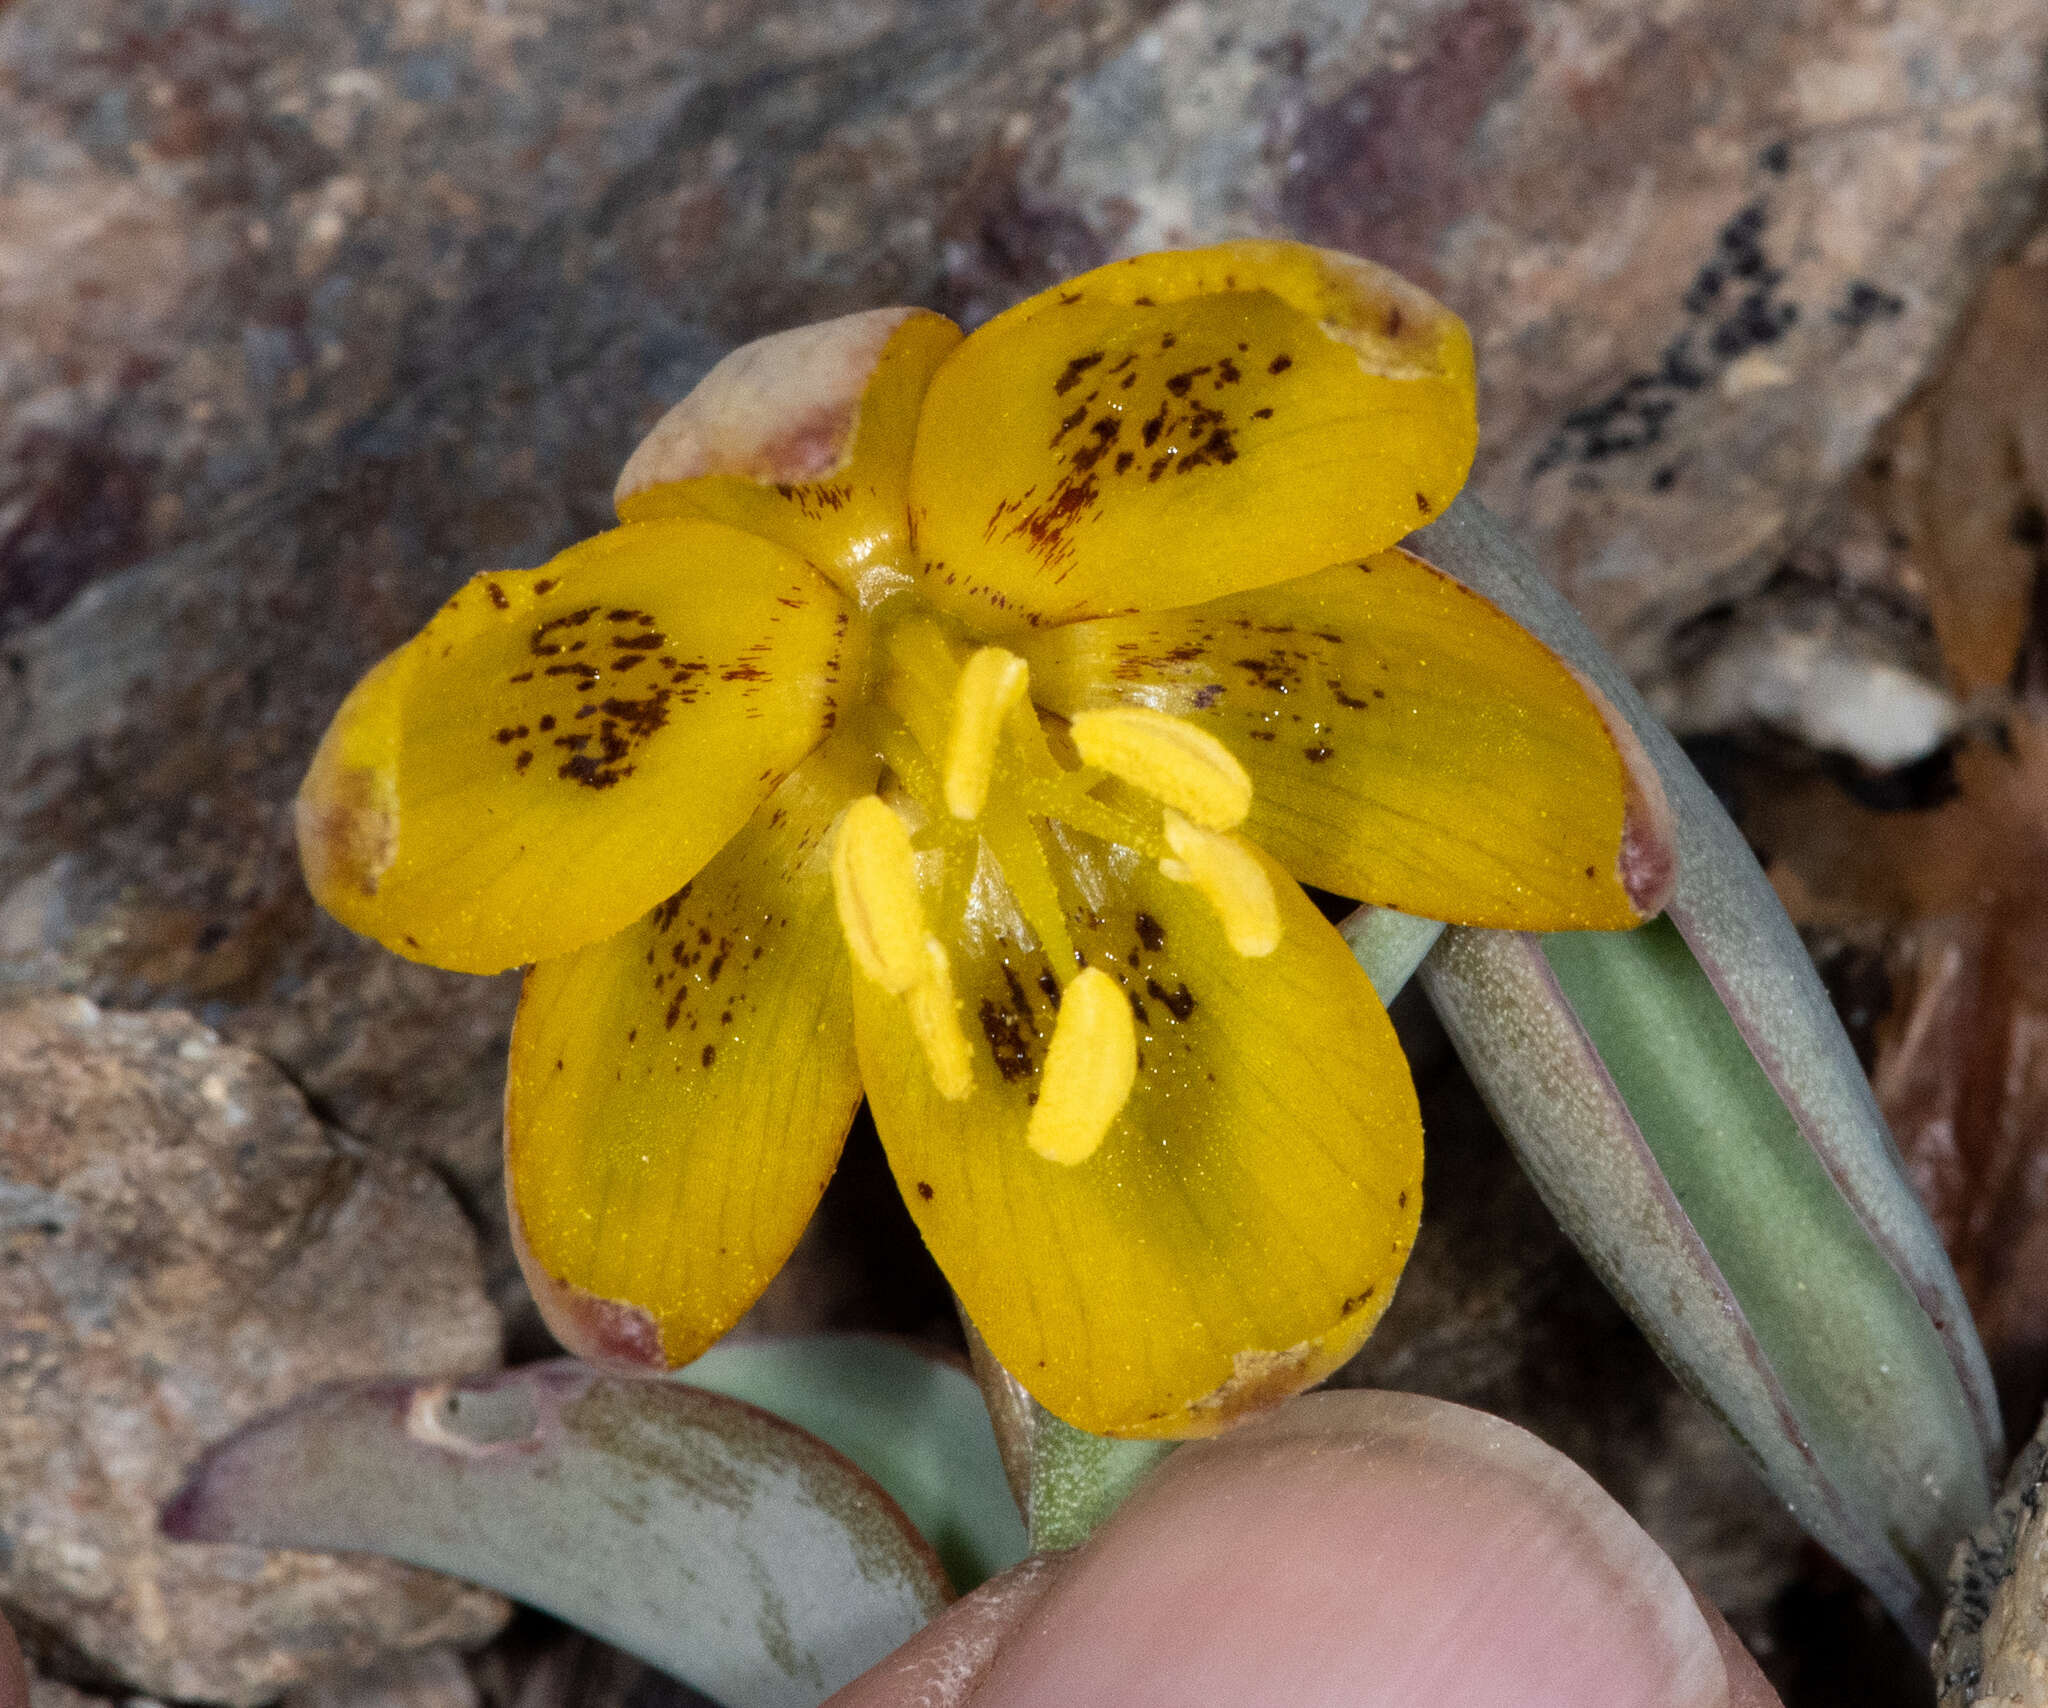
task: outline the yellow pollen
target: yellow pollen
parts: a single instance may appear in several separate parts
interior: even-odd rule
[[[962,669],[956,687],[945,756],[943,784],[948,811],[959,820],[976,819],[986,802],[1004,719],[1024,698],[1028,683],[1028,667],[1023,659],[1001,648],[983,647],[971,655]]]
[[[1217,915],[1231,949],[1243,956],[1257,959],[1276,949],[1281,932],[1278,908],[1269,877],[1256,856],[1240,839],[1202,828],[1171,809],[1164,814],[1165,837],[1174,857],[1160,861],[1160,871],[1171,880],[1193,884]]]
[[[830,863],[838,916],[854,960],[866,976],[892,994],[903,995],[928,974],[927,933],[916,877],[915,857],[909,833],[900,817],[878,796],[872,795],[854,801],[842,817],[832,848]]]
[[[1032,1151],[1047,1160],[1072,1167],[1095,1153],[1132,1092],[1137,1070],[1134,1022],[1128,999],[1112,977],[1092,966],[1078,973],[1063,992],[1053,1037],[1045,1058],[1037,1100],[1029,1116],[1025,1138]]]
[[[971,1095],[973,1083],[970,1049],[959,1020],[957,999],[952,985],[947,954],[937,937],[926,936],[923,944],[924,973],[903,995],[912,1028],[924,1053],[936,1090],[948,1101],[959,1102]]]
[[[1073,718],[1070,732],[1083,762],[1108,772],[1153,796],[1197,825],[1213,831],[1227,831],[1243,821],[1251,806],[1253,784],[1242,766],[1221,742],[1185,720],[1139,706],[1083,711]]]

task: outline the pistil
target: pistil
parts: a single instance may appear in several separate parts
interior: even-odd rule
[[[1204,896],[1236,954],[1269,955],[1280,940],[1279,910],[1260,858],[1231,831],[1250,813],[1253,784],[1241,764],[1213,735],[1189,721],[1137,706],[1081,711],[1067,727],[1081,768],[1056,756],[1029,696],[1031,672],[1022,657],[996,645],[965,649],[928,613],[905,610],[885,626],[871,736],[909,806],[917,831],[877,795],[854,802],[840,822],[831,857],[836,903],[851,954],[861,973],[901,1001],[937,1091],[949,1100],[965,1099],[975,1087],[972,1057],[946,949],[929,927],[916,862],[922,847],[944,863],[935,901],[949,919],[967,900],[969,881],[986,849],[1062,991],[1025,1137],[1035,1153],[1058,1164],[1077,1165],[1098,1150],[1135,1086],[1137,1055],[1132,1007],[1117,980],[1076,953],[1048,822],[1055,819],[1134,851]]]

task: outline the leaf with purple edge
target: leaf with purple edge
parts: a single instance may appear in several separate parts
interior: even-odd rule
[[[1416,543],[1439,564],[1501,605],[1581,669],[1631,724],[1659,771],[1676,818],[1680,876],[1664,921],[1610,938],[1448,931],[1422,969],[1428,993],[1546,1200],[1684,1381],[1719,1411],[1811,1533],[1857,1571],[1910,1631],[1928,1630],[1948,1549],[1988,1502],[1988,1469],[2003,1452],[1987,1364],[1941,1245],[1905,1178],[1870,1091],[1808,958],[1761,871],[1711,792],[1562,598],[1476,501],[1464,498]]]
[[[378,1553],[468,1578],[544,1608],[736,1708],[809,1708],[885,1656],[929,1620],[951,1595],[937,1557],[882,1488],[829,1446],[749,1404],[681,1385],[610,1377],[566,1360],[456,1384],[376,1383],[329,1388],[256,1421],[212,1449],[162,1515],[165,1532],[181,1540]]]

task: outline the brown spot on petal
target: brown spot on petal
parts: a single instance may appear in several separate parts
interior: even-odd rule
[[[1073,388],[1087,371],[1104,361],[1104,352],[1094,351],[1071,359],[1054,383],[1055,394],[1063,395]]]

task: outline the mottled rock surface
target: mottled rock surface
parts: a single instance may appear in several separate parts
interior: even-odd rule
[[[593,514],[634,426],[728,341],[789,321],[903,297],[979,317],[1063,272],[1122,251],[1233,234],[1287,232],[1375,254],[1441,290],[1479,334],[1489,407],[1483,493],[1530,532],[1608,634],[1641,642],[1763,569],[1921,374],[1998,246],[2015,235],[2041,168],[2042,10],[2025,0],[1665,0],[1406,0],[1365,10],[1324,0],[891,0],[587,9],[555,0],[121,3],[17,4],[0,36],[10,177],[0,199],[4,609],[43,616],[84,576],[217,529],[222,505],[350,440],[359,458],[399,449],[366,424],[393,411],[457,422],[493,393],[509,415],[478,448],[496,476],[392,531],[386,549],[411,557],[454,523],[471,551],[530,557]]]
[[[484,1639],[504,1617],[499,1598],[397,1565],[173,1544],[156,1536],[155,1515],[199,1450],[256,1414],[324,1382],[388,1372],[455,1373],[490,1365],[497,1355],[497,1318],[483,1295],[474,1238],[445,1189],[418,1165],[376,1153],[323,1128],[276,1069],[178,1013],[108,1014],[79,998],[52,998],[0,1010],[0,1570],[0,1601],[48,1668],[90,1682],[116,1682],[169,1697],[255,1705],[306,1676],[368,1662],[384,1649]]]
[[[150,1699],[135,1696],[109,1697],[93,1695],[57,1680],[34,1675],[30,1682],[29,1708],[109,1708],[110,1703],[118,1702],[121,1708],[162,1708],[159,1704]]]
[[[479,1708],[481,1694],[458,1653],[443,1646],[389,1659],[375,1666],[321,1680],[288,1692],[278,1708]]]
[[[126,1004],[170,998],[286,1063],[323,1113],[367,1139],[411,1147],[450,1168],[488,1219],[507,987],[399,966],[315,917],[293,869],[284,804],[322,723],[350,681],[474,569],[532,562],[607,521],[610,479],[637,436],[727,346],[778,325],[898,299],[979,318],[1067,271],[1151,243],[1280,230],[1373,252],[1429,281],[1471,319],[1484,357],[1483,493],[1525,526],[1604,631],[1646,666],[1673,625],[1758,576],[1918,377],[2038,183],[2046,12],[2029,1],[1709,0],[1403,0],[1366,11],[1310,0],[864,0],[585,8],[560,1],[16,0],[0,30],[0,626],[14,625],[0,688],[0,976]]]
[[[1463,0],[1359,9],[1313,0],[1252,4],[1183,0],[1137,41],[1066,93],[1070,120],[1033,150],[1044,197],[1119,251],[1231,232],[1284,232],[1374,254],[1428,284],[1469,319],[1479,343],[1485,410],[1478,488],[1525,536],[1625,662],[1643,669],[1670,628],[1711,600],[1755,585],[1929,365],[1986,265],[2027,216],[2043,158],[2038,95],[2048,16],[2027,0],[1952,6],[1941,0],[1794,0],[1790,3]]]

